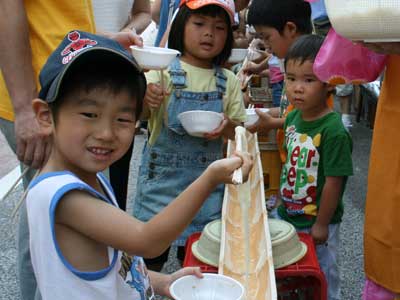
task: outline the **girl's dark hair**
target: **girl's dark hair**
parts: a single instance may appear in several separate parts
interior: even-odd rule
[[[224,64],[228,59],[231,54],[231,52],[233,45],[233,31],[231,25],[230,19],[228,14],[222,7],[215,5],[208,5],[200,8],[196,10],[191,10],[184,4],[180,9],[172,23],[170,32],[168,40],[168,47],[179,51],[184,55],[184,34],[185,26],[188,20],[191,15],[199,15],[215,17],[218,16],[224,16],[228,29],[227,39],[224,47],[220,54],[217,55],[213,60],[213,64],[220,66]]]
[[[311,8],[309,3],[303,0],[253,0],[249,8],[247,19],[249,25],[258,26],[266,26],[274,28],[280,33],[282,33],[287,22],[293,22],[297,27],[298,32],[302,34],[309,34],[312,32],[311,15]]]
[[[317,35],[311,34],[309,35],[305,35],[298,38],[291,46],[288,51],[284,61],[285,69],[288,61],[293,60],[301,63],[302,65],[306,61],[314,62],[315,59],[324,41],[324,37]]]
[[[142,103],[146,88],[146,81],[142,75],[140,75],[138,70],[128,63],[125,59],[114,54],[105,52],[100,56],[92,55],[80,60],[74,62],[68,70],[63,79],[61,84],[60,91],[55,101],[49,104],[52,111],[53,115],[57,115],[58,111],[64,100],[69,95],[74,92],[89,92],[96,89],[105,89],[116,95],[126,90],[131,97],[132,101],[136,101],[136,107],[135,116],[137,120],[142,110]]]

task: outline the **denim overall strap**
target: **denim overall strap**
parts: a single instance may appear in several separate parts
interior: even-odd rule
[[[173,90],[178,90],[186,88],[186,73],[181,67],[179,58],[178,57],[173,60],[173,61],[170,66],[170,68],[169,72],[173,87]]]
[[[217,91],[222,94],[221,97],[222,100],[226,90],[226,85],[227,79],[226,75],[225,75],[220,67],[215,67],[216,73],[215,72],[216,79],[216,83]]]

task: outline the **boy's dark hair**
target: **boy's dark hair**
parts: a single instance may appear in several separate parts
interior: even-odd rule
[[[258,26],[266,26],[274,28],[280,33],[282,33],[287,22],[293,22],[297,27],[298,32],[302,34],[309,34],[312,32],[311,15],[311,8],[309,3],[303,0],[253,0],[249,8],[247,19],[249,25]]]
[[[311,35],[305,35],[300,37],[292,44],[287,53],[284,63],[285,69],[288,61],[293,60],[301,63],[302,65],[306,61],[314,62],[315,59],[324,41],[323,37],[319,35],[309,34]]]
[[[126,90],[136,104],[135,116],[137,120],[142,110],[142,105],[146,84],[144,77],[139,75],[132,65],[128,64],[125,59],[110,52],[102,54],[101,59],[95,55],[89,56],[84,59],[79,59],[71,65],[63,78],[58,96],[54,102],[49,103],[53,116],[57,116],[59,109],[65,98],[72,93],[81,91],[87,93],[96,89],[105,89],[115,95]]]
[[[184,34],[185,26],[190,16],[195,14],[214,17],[223,15],[225,19],[228,26],[228,30],[227,39],[224,47],[220,54],[219,54],[213,59],[213,63],[218,66],[223,65],[228,59],[231,54],[231,52],[233,45],[233,31],[231,25],[230,19],[228,14],[222,7],[215,5],[207,5],[198,9],[194,10],[189,9],[185,4],[179,10],[177,14],[175,19],[172,24],[168,40],[168,47],[179,51],[184,55]]]

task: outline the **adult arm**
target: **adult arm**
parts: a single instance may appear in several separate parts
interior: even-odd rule
[[[37,93],[35,77],[32,65],[32,56],[29,38],[29,32],[27,18],[24,6],[23,0],[5,0],[0,2],[0,66],[12,103],[15,114],[15,130],[18,159],[25,164],[34,168],[40,168],[47,159],[50,146],[48,142],[48,138],[41,134],[32,107],[32,100],[37,97]]]
[[[383,54],[394,55],[400,55],[400,43],[398,42],[388,42],[386,43],[360,43],[364,46],[375,52]]]
[[[162,0],[155,0],[152,5],[151,8],[151,16],[153,21],[157,24],[159,24],[160,19],[161,3]]]
[[[141,34],[151,22],[151,17],[150,4],[149,0],[135,0],[133,5],[131,9],[131,14],[129,19],[126,25],[123,27],[121,31],[123,31],[135,29],[135,30],[137,34]]]

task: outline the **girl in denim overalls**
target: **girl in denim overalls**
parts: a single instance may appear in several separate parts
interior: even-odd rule
[[[169,66],[169,71],[164,73],[164,82],[165,90],[161,91],[159,72],[153,71],[147,73],[148,87],[144,102],[147,109],[151,134],[143,152],[137,185],[137,190],[134,208],[134,216],[141,220],[146,221],[154,216],[174,199],[207,168],[208,164],[223,157],[223,137],[234,138],[234,128],[246,119],[239,83],[233,73],[220,67],[228,58],[232,49],[233,36],[231,26],[233,20],[234,10],[233,0],[181,0],[179,12],[172,24],[168,42],[169,47],[180,51],[182,55]],[[178,114],[190,110],[203,110],[224,113],[224,119],[217,129],[199,138],[188,135],[177,118]],[[221,184],[207,200],[196,217],[174,244],[178,246],[178,256],[181,260],[184,254],[183,247],[188,236],[195,232],[201,231],[206,224],[220,217],[224,187]],[[161,257],[145,261],[149,269],[158,270],[168,258],[168,249]]]

